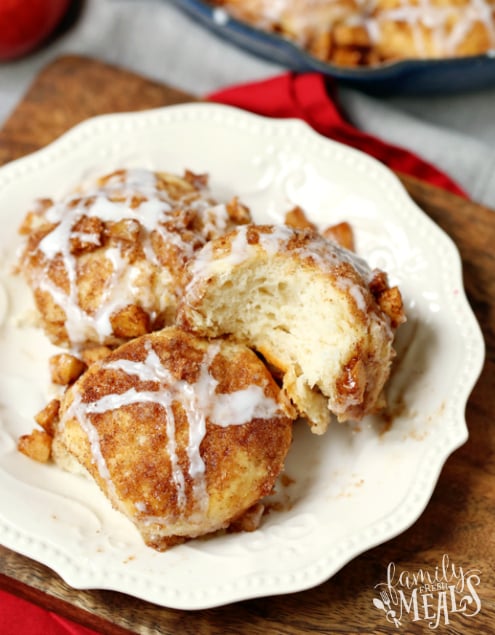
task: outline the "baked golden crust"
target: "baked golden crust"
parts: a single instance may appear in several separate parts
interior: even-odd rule
[[[416,58],[431,59],[483,54],[495,47],[495,0],[367,0],[284,0],[275,3],[270,0],[210,0],[212,4],[223,7],[235,17],[268,31],[279,33],[306,49],[318,59],[344,66],[372,65],[394,60]]]
[[[333,413],[341,420],[358,420],[383,406],[382,389],[389,375],[394,352],[393,340],[396,327],[405,320],[400,293],[397,288],[389,288],[385,274],[371,269],[353,253],[324,238],[314,230],[280,226],[262,226],[246,225],[205,245],[188,267],[186,290],[179,307],[178,320],[181,325],[203,336],[215,337],[228,335],[258,351],[282,379],[283,386],[301,415],[307,418],[316,434],[324,432]]]
[[[182,178],[170,173],[134,169],[120,170],[98,179],[96,183],[57,202],[44,199],[27,215],[20,229],[26,240],[18,265],[31,288],[46,333],[55,344],[82,348],[92,344],[115,345],[171,323],[174,319],[184,265],[204,243],[238,224],[249,221],[249,212],[236,198],[227,204],[219,204],[212,197],[207,187],[207,177],[187,171]]]
[[[185,539],[212,532],[238,522],[240,517],[272,490],[291,443],[292,423],[286,412],[281,391],[257,356],[246,347],[230,342],[205,340],[171,327],[128,342],[102,360],[94,363],[66,393],[61,404],[53,449],[54,459],[64,464],[67,452],[86,469],[114,505],[134,522],[149,546],[161,550]]]

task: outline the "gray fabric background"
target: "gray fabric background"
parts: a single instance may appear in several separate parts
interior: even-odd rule
[[[15,62],[0,64],[0,123],[7,117],[38,71],[53,58],[63,53],[85,54],[118,64],[199,96],[230,84],[270,77],[286,69],[257,58],[221,40],[197,24],[166,0],[86,0],[81,16],[74,26],[48,47],[35,54]],[[495,208],[495,87],[484,91],[447,97],[390,98],[372,98],[350,89],[340,89],[340,101],[349,119],[360,128],[384,139],[412,150],[437,165],[460,183],[475,200]]]

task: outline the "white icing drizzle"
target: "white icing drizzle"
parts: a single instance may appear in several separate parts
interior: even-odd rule
[[[227,12],[220,8],[218,8],[213,10],[213,19],[215,23],[221,26],[227,24],[229,20],[229,16]]]
[[[91,450],[92,462],[96,464],[97,470],[101,477],[107,484],[109,497],[116,502],[118,501],[117,493],[106,462],[101,450],[100,437],[96,428],[84,412],[86,404],[82,403],[80,394],[75,390],[73,400],[69,408],[66,413],[66,419],[76,418],[87,437],[90,445]],[[60,425],[63,425],[61,420]]]
[[[161,279],[167,280],[171,288],[170,297],[175,293],[174,278],[176,272],[170,271],[160,262],[151,243],[151,235],[155,230],[165,242],[176,247],[184,263],[194,255],[195,249],[205,243],[208,237],[220,235],[227,227],[229,217],[225,206],[212,200],[205,186],[176,200],[165,190],[158,188],[155,173],[140,169],[130,169],[110,178],[99,187],[80,194],[73,194],[47,209],[44,215],[45,219],[56,226],[39,242],[37,249],[44,258],[44,269],[39,273],[37,284],[40,289],[50,294],[53,300],[66,313],[65,326],[71,344],[75,346],[95,337],[101,343],[112,334],[111,315],[130,304],[141,306],[151,315],[156,315],[156,304],[162,301],[136,284],[142,268],[131,266],[121,246],[105,247],[104,257],[110,261],[112,271],[106,280],[97,312],[85,312],[80,306],[78,298],[78,257],[71,254],[71,242],[76,238],[84,244],[100,246],[101,237],[95,232],[78,231],[75,226],[83,218],[96,218],[105,223],[126,220],[138,221],[141,226],[142,248],[146,259],[151,265],[159,267]],[[60,258],[67,275],[69,288],[67,294],[52,281],[48,275],[50,264],[56,257]],[[184,237],[181,232],[186,230],[187,221],[183,214],[187,210],[191,210],[201,218],[202,229],[194,232],[193,240]],[[132,204],[136,196],[139,200],[138,206]]]
[[[82,403],[79,393],[75,390],[74,399],[67,411],[64,420],[76,418],[87,435],[91,447],[92,457],[100,476],[107,484],[110,497],[117,503],[117,494],[101,449],[99,433],[91,419],[91,415],[104,413],[135,404],[152,403],[162,407],[166,415],[167,453],[170,461],[172,478],[177,492],[177,503],[180,510],[184,511],[186,504],[186,478],[179,464],[176,440],[176,425],[172,403],[180,403],[185,413],[189,426],[188,444],[186,450],[188,458],[188,475],[193,484],[194,510],[190,517],[201,516],[208,509],[208,495],[206,487],[205,466],[199,449],[206,433],[206,422],[218,426],[242,425],[254,419],[267,419],[283,416],[277,401],[266,396],[262,386],[254,385],[228,394],[216,393],[218,382],[210,372],[211,364],[220,350],[220,343],[210,343],[203,357],[195,383],[191,384],[184,380],[177,380],[163,364],[153,348],[151,341],[147,340],[145,345],[146,357],[143,362],[121,359],[102,363],[101,370],[120,372],[135,377],[142,382],[153,382],[157,388],[137,389],[133,387],[120,394],[108,394],[90,403]],[[155,517],[141,519],[148,523],[157,521]],[[143,502],[137,510],[144,514]]]
[[[337,286],[346,293],[350,294],[354,301],[357,307],[361,312],[366,313],[367,307],[366,299],[363,292],[363,288],[352,281],[352,280],[343,276],[336,280]]]
[[[488,0],[470,0],[465,6],[443,5],[437,5],[428,0],[419,0],[418,5],[411,5],[403,0],[402,5],[397,8],[378,11],[375,18],[378,28],[376,32],[380,32],[381,25],[386,22],[403,23],[409,25],[412,31],[416,50],[421,57],[428,57],[428,51],[426,45],[425,36],[427,31],[431,33],[434,45],[434,54],[438,56],[444,55],[451,56],[455,55],[458,48],[469,34],[475,25],[479,24],[483,25],[490,40],[490,47],[495,43],[495,30],[494,7],[489,5]]]

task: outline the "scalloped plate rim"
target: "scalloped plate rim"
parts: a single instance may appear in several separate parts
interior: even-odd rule
[[[101,578],[90,584],[89,577],[94,575],[94,571],[77,574],[80,562],[64,555],[53,545],[36,543],[36,538],[23,528],[11,526],[8,518],[0,518],[3,545],[49,566],[74,588],[94,588],[121,591],[164,606],[182,609],[203,609],[246,599],[274,594],[295,592],[310,588],[326,580],[359,554],[398,535],[413,524],[423,512],[430,499],[441,471],[448,457],[468,439],[468,431],[463,412],[459,407],[452,420],[447,441],[443,436],[432,450],[424,454],[419,466],[427,463],[428,487],[414,486],[414,504],[401,502],[398,515],[388,521],[388,529],[361,542],[353,540],[324,557],[320,556],[317,563],[312,561],[285,580],[271,581],[263,576],[258,585],[249,584],[247,589],[241,585],[225,589],[215,597],[213,590],[197,594],[189,592],[181,596],[167,580],[160,581],[153,591],[130,586],[136,581],[135,573],[127,581],[121,566],[107,565],[101,572]],[[0,199],[2,185],[7,184],[19,173],[26,173],[40,166],[48,165],[53,154],[69,152],[74,141],[89,139],[95,136],[101,126],[134,127],[137,120],[143,125],[161,125],[161,120],[170,123],[175,116],[201,117],[211,113],[227,118],[234,127],[241,122],[247,124],[257,122],[265,126],[297,131],[297,135],[310,135],[320,143],[331,146],[342,155],[374,168],[413,213],[436,228],[437,234],[447,241],[450,259],[457,268],[456,277],[460,275],[461,261],[458,249],[448,235],[431,220],[410,198],[397,177],[387,168],[374,159],[358,151],[322,137],[303,122],[296,120],[272,120],[233,108],[214,104],[184,104],[138,112],[101,115],[81,123],[44,148],[10,163],[0,169]],[[464,409],[472,389],[481,371],[484,359],[484,345],[480,329],[466,299],[461,278],[460,285],[465,317],[471,320],[471,344],[475,345],[468,379],[457,405]],[[380,518],[360,530],[365,534],[385,520]],[[119,572],[120,579],[105,583],[112,571]],[[306,575],[304,582],[298,578],[303,570]],[[436,461],[432,462],[429,456],[433,451]]]

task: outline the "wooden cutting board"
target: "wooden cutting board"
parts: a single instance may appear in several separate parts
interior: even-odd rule
[[[327,633],[409,633],[492,634],[495,623],[495,428],[493,421],[495,406],[495,219],[495,212],[406,177],[401,177],[405,186],[416,201],[455,241],[462,255],[466,290],[485,335],[488,356],[483,372],[470,398],[466,413],[470,434],[469,441],[449,458],[441,474],[433,496],[421,518],[400,536],[356,558],[328,581],[313,589],[295,594],[246,601],[223,607],[195,612],[165,609],[119,593],[104,591],[80,591],[72,589],[47,567],[0,547],[0,587],[104,633],[176,634],[193,633],[197,635],[232,633],[253,635]],[[44,146],[84,118],[103,113],[146,109],[192,100],[188,95],[125,71],[90,59],[72,56],[58,59],[42,72],[0,132],[0,163],[4,163]],[[445,553],[458,568],[481,570],[479,594],[482,609],[473,618],[450,612],[450,623],[431,632],[426,621],[409,621],[396,628],[372,602],[377,593],[373,586],[385,581],[387,565],[393,561],[398,572],[435,571]]]

